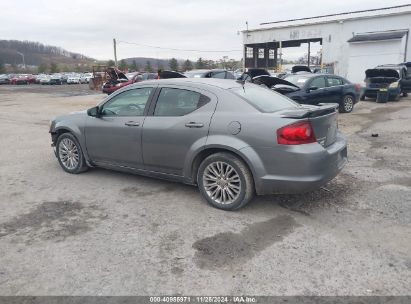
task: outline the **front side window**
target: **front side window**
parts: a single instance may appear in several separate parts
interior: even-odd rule
[[[157,101],[155,110],[154,112],[154,116],[183,116],[188,114],[208,103],[210,100],[208,97],[196,92],[188,90],[172,88],[162,88]]]
[[[310,85],[310,87],[315,87],[319,89],[321,88],[325,88],[326,86],[325,78],[323,77],[318,77],[314,79],[313,79]]]
[[[145,107],[153,88],[147,88],[141,88],[129,90],[117,95],[103,105],[101,112],[101,116],[143,116]]]

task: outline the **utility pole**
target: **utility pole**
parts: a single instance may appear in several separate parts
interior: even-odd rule
[[[115,68],[116,66],[117,68],[117,51],[116,44],[116,40],[114,37],[113,39],[114,55]]]
[[[310,67],[311,55],[311,49],[310,40],[308,43],[308,59],[307,57],[308,63],[308,67]]]
[[[19,54],[21,57],[22,55],[22,60],[24,68],[25,69],[26,69],[25,58],[23,53],[19,52],[16,53]]]

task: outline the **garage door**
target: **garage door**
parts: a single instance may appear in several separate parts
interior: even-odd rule
[[[365,76],[365,70],[383,64],[397,64],[404,61],[404,46],[401,40],[390,40],[386,41],[381,41],[354,43],[350,43],[349,50],[348,69],[347,78],[354,83],[363,83]]]

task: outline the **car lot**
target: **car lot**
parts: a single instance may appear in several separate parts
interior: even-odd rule
[[[339,115],[339,127],[348,138],[350,162],[338,177],[322,189],[303,195],[286,195],[258,197],[250,204],[237,212],[225,212],[212,208],[203,200],[196,187],[99,169],[93,169],[81,175],[69,175],[61,169],[52,152],[48,130],[49,121],[54,115],[90,108],[106,96],[89,90],[87,85],[66,86],[0,86],[0,169],[0,209],[0,294],[5,295],[111,295],[196,294],[219,295],[226,294],[280,295],[407,295],[411,284],[411,157],[411,97],[386,104],[364,101],[357,104],[353,113]]]

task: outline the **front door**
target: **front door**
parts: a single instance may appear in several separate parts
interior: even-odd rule
[[[86,136],[86,146],[88,155],[93,162],[98,162],[113,165],[124,166],[134,168],[142,168],[141,132],[144,121],[145,108],[155,88],[153,87],[144,87],[142,88],[131,89],[114,96],[103,105],[100,109],[100,117],[87,117],[86,128],[85,132]]]
[[[324,76],[320,76],[312,79],[308,84],[308,88],[306,98],[304,103],[315,105],[320,104],[318,103],[326,102],[327,93],[326,88],[326,83],[325,78]]]
[[[343,96],[344,84],[342,79],[338,77],[332,76],[327,76],[327,86],[326,90],[325,101],[323,102],[334,103],[341,103],[343,99]]]
[[[186,159],[189,152],[201,146],[205,145],[211,118],[215,110],[217,100],[216,96],[211,93],[189,87],[177,86],[171,86],[167,87],[162,87],[158,95],[157,101],[149,114],[144,121],[142,141],[144,166],[146,170],[171,174],[182,176]]]

